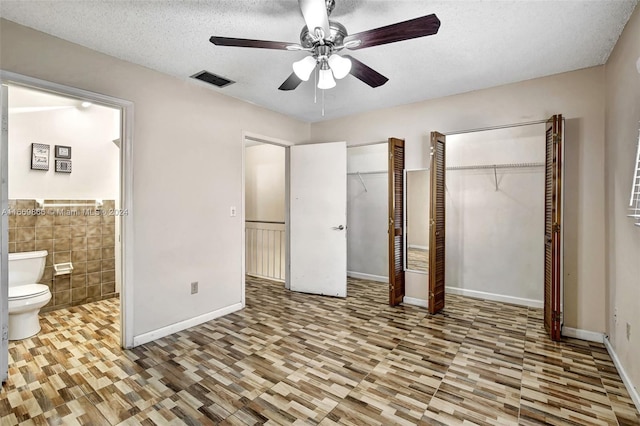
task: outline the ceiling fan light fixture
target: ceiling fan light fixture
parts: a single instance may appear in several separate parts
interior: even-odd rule
[[[317,87],[324,90],[332,88],[336,86],[336,83],[333,76],[332,72],[327,63],[328,62],[323,62],[319,74],[318,83]]]
[[[351,70],[352,64],[348,58],[344,58],[336,54],[329,56],[328,63],[336,79],[341,79],[347,76]]]
[[[310,75],[316,66],[316,59],[312,56],[307,56],[301,60],[293,63],[293,70],[297,77],[304,81],[308,81]]]

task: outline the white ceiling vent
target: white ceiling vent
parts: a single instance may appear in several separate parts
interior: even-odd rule
[[[207,71],[202,71],[190,76],[193,78],[200,80],[218,87],[223,88],[236,82],[233,81],[218,75],[212,73]]]

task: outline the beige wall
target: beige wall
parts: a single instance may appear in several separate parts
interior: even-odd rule
[[[133,146],[134,278],[132,283],[134,298],[134,336],[230,306],[241,301],[241,260],[242,234],[241,211],[235,218],[229,215],[230,206],[241,207],[242,163],[242,131],[298,142],[309,140],[309,125],[274,112],[228,97],[194,82],[174,78],[85,48],[5,20],[0,20],[0,68],[6,70],[131,101],[135,104]],[[199,281],[199,293],[193,297],[189,291],[191,281]]]
[[[640,75],[636,69],[636,61],[640,60],[640,9],[636,8],[607,63],[605,68],[606,80],[606,142],[605,146],[606,172],[606,239],[607,271],[606,280],[608,289],[607,300],[608,313],[607,321],[610,340],[624,367],[637,389],[640,383],[640,227],[634,226],[632,219],[627,217],[634,162],[638,140],[640,116]],[[631,337],[627,340],[626,333],[627,322],[631,328]],[[617,307],[617,324],[612,318]]]
[[[286,149],[280,146],[267,144],[260,144],[247,147],[245,151],[245,208],[246,220],[274,221],[281,222],[285,221],[285,173],[286,169],[285,162]]]
[[[348,144],[382,140],[392,136],[406,139],[406,168],[421,168],[427,165],[429,132],[435,130],[443,132],[538,120],[561,112],[566,118],[566,199],[564,235],[565,239],[565,326],[600,332],[606,331],[605,310],[602,302],[605,297],[604,232],[604,66],[587,69],[464,94],[355,115],[345,118],[311,124],[311,141],[347,140]],[[407,274],[407,296],[426,300],[428,294],[425,275]]]
[[[8,196],[13,199],[60,199],[64,200],[81,199],[115,199],[118,195],[119,171],[119,149],[112,141],[119,137],[120,113],[117,109],[93,105],[85,109],[72,108],[25,113],[9,113],[9,126],[8,159],[10,166],[8,172],[9,185]],[[49,171],[30,170],[31,158],[31,146],[33,142],[50,145]],[[72,173],[60,173],[55,171],[55,145],[71,146]],[[13,93],[13,87],[9,88],[9,100]]]

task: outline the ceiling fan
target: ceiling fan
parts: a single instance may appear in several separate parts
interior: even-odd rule
[[[336,86],[335,79],[341,79],[350,74],[372,87],[377,87],[386,83],[388,78],[349,55],[337,55],[342,49],[356,50],[436,34],[440,26],[440,21],[435,14],[428,15],[378,28],[349,35],[345,27],[338,22],[328,19],[335,6],[335,0],[299,0],[300,8],[306,24],[301,31],[299,44],[293,43],[213,36],[209,40],[215,45],[299,51],[307,51],[310,55],[293,63],[293,72],[278,89],[286,91],[296,89],[302,81],[307,81],[314,70],[319,67],[317,88],[329,89]]]

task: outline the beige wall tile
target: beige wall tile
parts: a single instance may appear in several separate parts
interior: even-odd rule
[[[53,226],[50,226],[46,227],[36,227],[35,230],[35,234],[36,240],[42,240],[53,239]]]
[[[110,294],[115,292],[115,282],[110,282],[112,283],[103,283],[102,286],[102,295]]]
[[[83,250],[86,251],[87,247],[87,238],[85,237],[73,237],[71,240],[71,249],[74,251],[79,251]]]
[[[102,246],[105,247],[114,247],[115,245],[115,233],[105,234],[103,232],[102,241]]]
[[[67,252],[71,250],[71,242],[70,238],[66,237],[68,238],[58,238],[54,239],[53,249],[54,253],[63,252]],[[60,262],[55,262],[58,263]]]
[[[70,303],[71,301],[71,291],[69,290],[64,290],[66,291],[55,292],[53,297],[54,301],[54,305],[55,307],[59,307]]]
[[[16,227],[35,227],[37,216],[33,215],[18,215],[20,216],[16,216]]]
[[[56,215],[54,219],[54,225],[58,226],[59,225],[70,225],[71,221],[71,216],[62,214],[58,215]]]
[[[54,216],[48,215],[39,215],[41,216],[37,216],[36,223],[36,227],[52,227],[54,224]]]
[[[77,225],[75,226],[71,226],[70,233],[71,238],[75,237],[85,237],[86,235],[86,225]]]
[[[55,226],[54,227],[54,239],[63,238],[70,238],[70,234],[71,230],[70,226],[66,225],[57,225]]]
[[[98,236],[93,236],[95,237],[88,237],[87,240],[87,249],[93,249],[102,248],[102,237]]]
[[[102,283],[108,282],[115,281],[115,270],[112,270],[108,271],[102,271]]]
[[[92,250],[87,250],[87,261],[94,260],[101,260],[102,258],[102,250],[100,249],[90,249]]]
[[[85,262],[80,262],[82,261],[77,262],[73,260],[73,251],[72,254],[73,271],[72,275],[86,275],[87,271],[87,263]]]
[[[101,283],[101,272],[95,272],[93,273],[88,273],[87,276],[87,286],[100,285]]]
[[[34,251],[35,249],[35,241],[30,241],[28,242],[16,242],[16,252],[23,252]]]
[[[83,250],[79,251],[72,251],[71,254],[71,261],[75,263],[78,262],[86,262],[87,258],[87,252],[86,250]]]
[[[114,258],[115,256],[115,249],[113,248],[103,248],[102,251],[102,257],[103,259],[107,259]]]
[[[65,252],[54,252],[53,262],[56,264],[70,262],[71,260],[71,254],[70,250]]]
[[[95,260],[91,261],[87,261],[86,264],[87,269],[87,273],[96,272],[100,272],[101,270],[101,261],[99,260]]]
[[[70,219],[70,225],[73,226],[77,226],[86,225],[87,219],[86,221],[86,216],[82,215],[78,215],[76,216],[72,216]]]
[[[101,296],[101,286],[99,285],[94,285],[92,286],[88,286],[87,289],[87,297],[90,298],[97,298]]]
[[[53,284],[54,292],[58,292],[66,290],[69,290],[71,287],[71,280],[69,275],[65,275],[61,276],[57,276],[53,278]]]
[[[102,231],[100,226],[96,225],[88,225],[87,228],[86,233],[87,237],[93,237],[100,236],[102,235]]]
[[[87,297],[87,290],[86,286],[81,288],[76,288],[72,289],[72,300],[73,302],[80,301],[84,301]]]
[[[54,240],[52,239],[47,239],[43,240],[37,239],[37,230],[36,233],[36,250],[46,250],[50,253],[54,252],[53,251],[53,244]]]
[[[115,269],[115,258],[113,259],[103,259],[102,261],[101,268],[103,271]]]
[[[19,226],[19,228],[15,228],[16,232],[16,237],[15,241],[18,242],[34,241],[35,239],[35,227],[20,228]]]
[[[73,275],[71,278],[71,287],[74,288],[86,287],[87,280],[87,276],[86,274],[82,274],[80,275]]]

